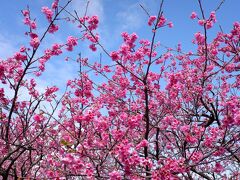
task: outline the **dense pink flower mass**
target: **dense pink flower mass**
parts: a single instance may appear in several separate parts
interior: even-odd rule
[[[86,14],[82,17],[75,11],[68,7],[71,1],[53,0],[51,8],[46,6],[42,7],[42,16],[48,19],[46,27],[41,27],[41,31],[37,27],[38,19],[31,17],[31,9],[22,10],[23,22],[27,28],[25,33],[27,43],[20,47],[18,51],[8,58],[0,60],[0,179],[103,179],[118,180],[125,179],[140,180],[217,179],[225,180],[230,179],[235,180],[239,179],[240,149],[240,32],[240,23],[234,21],[229,32],[221,31],[210,37],[208,32],[216,27],[218,9],[208,14],[204,12],[202,1],[198,1],[199,11],[193,12],[190,17],[198,26],[199,30],[192,35],[193,50],[189,52],[183,52],[184,44],[176,42],[176,47],[167,47],[158,42],[161,37],[161,30],[168,27],[173,28],[173,23],[166,19],[163,0],[157,15],[150,16],[147,12],[145,32],[149,32],[150,39],[141,39],[137,33],[121,32],[122,43],[119,47],[110,51],[102,44],[98,31],[99,23],[99,16],[90,16]],[[51,86],[40,86],[38,77],[45,73],[48,64],[53,58],[63,63],[75,63],[79,70],[75,78],[70,79],[60,87],[55,86],[53,81]],[[77,26],[77,31],[60,34],[64,38],[63,42],[50,42],[47,36],[60,33],[59,25],[64,28],[67,22]],[[93,54],[100,54],[100,59],[83,57],[81,51],[87,52],[90,49]]]
[[[49,28],[48,32],[51,33],[56,33],[54,32],[58,31],[59,27],[57,25],[53,24],[49,27]]]
[[[35,37],[31,39],[30,44],[34,49],[35,47],[35,49],[39,46],[40,42],[38,37]]]
[[[42,11],[45,15],[49,22],[53,21],[52,20],[53,12],[50,8],[46,7],[42,7]]]
[[[77,39],[78,40],[76,37],[70,36],[67,38],[67,49],[68,51],[72,51],[74,46],[76,46],[78,43]]]

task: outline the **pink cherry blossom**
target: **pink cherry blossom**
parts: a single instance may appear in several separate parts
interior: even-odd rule
[[[52,4],[52,9],[56,9],[58,6],[59,0],[54,0],[54,2]]]
[[[110,27],[110,38],[113,42],[108,41],[109,37],[100,38],[100,34],[107,35],[98,27],[107,20],[102,21],[91,12],[90,2],[84,14],[73,10],[73,1],[65,1],[52,0],[48,5],[52,7],[42,6],[42,12],[49,22],[39,22],[40,16],[28,6],[22,13],[26,30],[23,34],[26,42],[21,40],[20,48],[7,58],[0,58],[0,179],[131,179],[135,180],[148,179],[158,180],[171,179],[233,179],[239,175],[239,142],[240,106],[239,96],[240,78],[239,74],[240,64],[239,50],[240,22],[234,22],[230,27],[220,31],[216,28],[212,29],[216,22],[216,13],[223,12],[217,9],[209,14],[202,1],[195,2],[198,7],[198,14],[193,11],[190,17],[197,20],[198,28],[192,35],[192,47],[189,52],[186,43],[175,42],[170,48],[165,41],[172,37],[171,30],[162,28],[167,26],[173,29],[173,25],[165,15],[169,14],[164,4],[159,4],[160,9],[151,17],[143,6],[149,18],[139,31],[125,31],[113,38],[114,28]],[[148,25],[154,27],[148,31],[144,32]],[[67,41],[58,42],[59,36]],[[72,26],[77,27],[71,33]],[[89,54],[89,50],[97,51]],[[64,69],[64,74],[59,70]]]
[[[70,36],[67,38],[67,48],[65,48],[69,51],[72,51],[74,46],[76,46],[78,43],[78,39],[76,37]]]
[[[151,26],[152,26],[153,22],[158,18],[155,16],[150,16],[148,21],[148,25]]]
[[[157,26],[160,27],[164,26],[167,20],[166,19],[163,15],[159,18]]]
[[[169,22],[168,25],[169,28],[173,28],[173,23],[171,22]]]
[[[58,31],[59,27],[57,25],[53,24],[52,24],[49,29],[48,32],[51,33],[56,33],[54,32]]]
[[[205,22],[206,24],[205,20],[201,19],[198,21],[198,23],[200,26],[204,26]]]
[[[39,38],[37,37],[31,39],[30,44],[34,49],[38,48],[38,47],[40,44]]]
[[[214,171],[218,173],[221,173],[224,169],[222,165],[218,162],[217,162],[215,166],[215,167]]]
[[[51,22],[53,14],[53,11],[49,8],[45,6],[41,8],[43,9],[41,10],[45,15],[48,21]]]
[[[196,12],[192,12],[190,17],[191,19],[195,19],[197,17],[197,13]]]

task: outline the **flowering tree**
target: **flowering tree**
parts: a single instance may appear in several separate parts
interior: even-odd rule
[[[199,13],[192,12],[191,18],[199,23],[201,32],[195,33],[193,43],[196,47],[195,52],[183,52],[180,45],[176,48],[165,47],[158,43],[157,34],[162,28],[173,28],[173,23],[167,20],[163,12],[164,1],[160,1],[158,15],[152,15],[142,7],[149,19],[146,23],[152,29],[151,40],[139,39],[136,33],[122,32],[123,44],[114,51],[110,52],[103,46],[97,31],[99,21],[97,16],[86,16],[80,17],[76,11],[72,12],[68,10],[68,5],[73,1],[61,2],[55,0],[51,7],[42,7],[42,12],[48,21],[48,25],[43,34],[37,32],[37,20],[31,17],[30,9],[23,10],[24,23],[28,28],[26,33],[30,42],[9,58],[0,60],[0,77],[1,81],[0,96],[0,174],[3,179],[23,178],[40,179],[132,179],[239,179],[240,152],[239,148],[240,120],[240,101],[239,97],[240,79],[240,22],[234,22],[232,30],[226,33],[222,31],[216,34],[212,41],[207,40],[208,30],[213,27],[216,21],[216,13],[220,8],[222,3],[213,11],[209,14],[205,14],[201,0],[198,0]],[[111,64],[105,64],[101,61],[93,63],[80,54],[76,61],[79,66],[79,75],[74,79],[69,80],[66,85],[66,89],[60,89],[55,86],[49,87],[42,93],[37,88],[36,78],[44,73],[46,64],[52,57],[75,50],[79,41],[87,41],[91,43],[89,47],[93,52],[99,48],[111,60]],[[49,33],[57,33],[60,22],[77,24],[81,33],[78,37],[68,36],[65,44],[56,43],[50,46],[42,52],[41,45]],[[102,79],[100,83],[96,83],[96,78]],[[57,95],[58,91],[63,93],[62,97]],[[6,95],[7,91],[12,93],[10,97]]]

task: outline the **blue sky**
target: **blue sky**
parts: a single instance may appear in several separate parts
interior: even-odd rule
[[[97,14],[100,19],[100,24],[99,31],[102,43],[109,51],[116,50],[121,43],[121,32],[126,31],[130,33],[136,32],[140,38],[148,39],[151,35],[151,28],[147,24],[148,18],[144,11],[140,8],[139,4],[141,4],[148,10],[151,15],[157,14],[159,4],[159,0],[123,0],[119,1],[115,0],[90,0],[88,12],[90,15]],[[32,17],[36,17],[38,22],[39,32],[43,31],[43,27],[47,23],[44,17],[41,13],[41,6],[46,5],[50,5],[52,1],[48,0],[6,0],[1,2],[0,11],[0,58],[3,59],[11,55],[18,50],[21,45],[28,43],[28,38],[24,36],[24,32],[27,30],[25,25],[23,25],[22,20],[21,10],[26,8],[27,4],[32,10]],[[173,22],[174,28],[165,28],[160,31],[156,39],[168,46],[175,46],[181,42],[184,50],[191,50],[193,47],[191,43],[195,32],[202,31],[201,27],[197,25],[196,21],[191,20],[189,17],[192,11],[200,13],[197,0],[165,0],[164,9],[164,13],[167,19]],[[76,64],[64,61],[64,55],[51,60],[47,65],[47,72],[38,80],[43,86],[48,85],[56,85],[60,86],[68,79],[74,78],[77,74]],[[240,20],[240,0],[226,0],[221,8],[217,13],[217,22],[214,28],[209,30],[210,40],[219,29],[220,24],[224,31],[228,32],[231,28],[234,21]],[[65,42],[67,35],[79,35],[79,31],[71,25],[64,26],[66,27],[61,26],[59,33],[53,35],[49,35],[43,45],[43,49],[54,42]],[[98,60],[100,51],[93,53],[85,47],[89,45],[80,45],[77,50],[70,56],[76,57],[79,52],[92,61]],[[203,5],[207,18],[211,11],[217,7],[221,0],[203,0]],[[87,0],[73,0],[70,10],[76,9],[81,15],[85,10]],[[59,0],[63,3],[67,0]]]

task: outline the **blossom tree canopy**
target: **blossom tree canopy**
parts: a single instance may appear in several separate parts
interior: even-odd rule
[[[106,43],[114,43],[114,34],[105,34],[111,42],[107,42],[101,34],[100,27],[104,25],[98,16],[88,12],[92,1],[86,1],[82,14],[72,5],[78,0],[53,0],[40,7],[39,11],[33,11],[29,5],[21,11],[24,26],[23,43],[10,57],[0,57],[0,179],[109,179],[114,180],[129,179],[138,180],[145,179],[149,180],[206,179],[239,179],[240,157],[240,22],[233,20],[230,31],[226,31],[218,24],[218,14],[225,13],[221,11],[225,1],[216,2],[213,11],[208,11],[204,8],[209,3],[198,0],[194,2],[196,6],[188,17],[180,17],[197,26],[198,30],[193,35],[191,50],[185,50],[184,44],[175,41],[175,46],[167,46],[168,42],[162,42],[161,32],[169,31],[168,39],[172,41],[171,30],[175,26],[165,10],[165,4],[168,0],[158,2],[158,11],[154,14],[144,3],[137,6],[145,17],[143,29],[147,34],[144,39],[138,33],[121,31],[121,44],[110,50],[106,47]],[[57,85],[44,75],[54,60],[66,67],[64,74],[59,73],[56,75],[62,85]],[[67,75],[69,64],[75,67],[75,76],[66,82],[60,78]],[[41,78],[50,82],[51,86],[41,84]],[[61,36],[61,41],[57,40],[58,32]],[[73,32],[66,30],[71,28]]]

